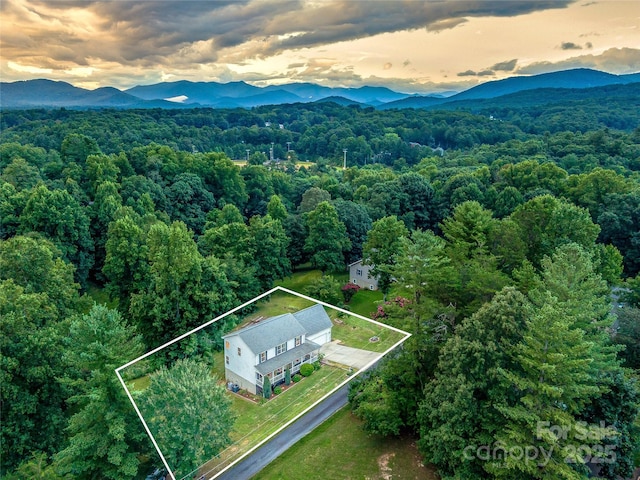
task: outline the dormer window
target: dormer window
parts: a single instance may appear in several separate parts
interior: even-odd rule
[[[260,363],[262,363],[266,361],[267,359],[267,352],[265,351],[260,353]]]
[[[238,356],[241,356],[241,348],[239,347],[238,346],[237,351]]]
[[[295,337],[294,343],[296,347],[301,345],[302,342],[301,341],[302,336],[299,336]]]
[[[279,355],[287,351],[287,346],[286,342],[277,346],[276,347],[276,355]]]

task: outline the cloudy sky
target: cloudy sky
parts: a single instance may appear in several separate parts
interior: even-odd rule
[[[341,0],[124,1],[4,0],[0,1],[0,79],[6,81],[46,78],[66,81],[85,88],[112,86],[123,89],[137,85],[184,79],[195,81],[245,81],[258,85],[305,81],[331,86],[383,85],[404,92],[427,92],[463,89],[488,80],[580,67],[593,68],[617,74],[640,72],[640,2],[633,0],[540,0],[500,0],[496,1],[438,0],[421,1]]]

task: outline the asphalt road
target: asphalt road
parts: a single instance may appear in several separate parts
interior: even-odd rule
[[[236,465],[216,478],[216,480],[240,480],[247,479],[256,474],[295,443],[327,419],[334,413],[347,404],[348,384],[341,388],[272,439]]]

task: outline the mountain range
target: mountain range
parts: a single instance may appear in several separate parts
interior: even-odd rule
[[[344,105],[354,104],[382,109],[397,108],[471,108],[490,99],[509,98],[522,92],[544,89],[545,94],[536,99],[537,95],[525,95],[529,103],[539,103],[554,98],[565,99],[567,95],[566,89],[585,90],[574,94],[581,98],[589,95],[586,90],[614,85],[625,85],[636,84],[630,89],[620,90],[621,94],[634,94],[640,87],[640,73],[617,75],[589,69],[574,69],[523,77],[513,77],[501,80],[487,82],[451,96],[433,95],[411,95],[394,91],[384,87],[334,88],[308,83],[296,83],[258,87],[241,81],[228,83],[177,81],[135,87],[122,91],[112,87],[104,87],[93,90],[82,89],[65,82],[44,79],[12,82],[0,82],[0,108],[151,108],[192,108],[201,107],[224,108],[249,108],[264,105],[329,101]]]

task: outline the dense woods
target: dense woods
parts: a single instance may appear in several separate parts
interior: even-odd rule
[[[331,274],[360,258],[375,266],[386,301],[370,308],[376,319],[410,332],[413,336],[375,371],[354,383],[350,395],[352,409],[372,434],[415,436],[425,461],[435,464],[443,478],[587,478],[587,464],[598,465],[603,478],[628,475],[640,454],[638,370],[640,366],[640,109],[587,100],[545,108],[505,108],[491,112],[396,110],[383,111],[325,103],[228,110],[69,111],[65,109],[2,112],[0,142],[0,327],[2,399],[2,475],[8,478],[136,478],[158,464],[153,448],[113,373],[113,369],[261,293],[305,264]],[[177,366],[194,354],[206,363],[236,319],[227,316],[217,327],[169,350],[164,359]],[[517,459],[513,449],[524,446],[549,454],[547,462]],[[497,445],[508,453],[484,459],[476,448]],[[95,291],[107,291],[113,308],[92,304]],[[586,428],[593,436],[587,441],[579,434]],[[165,401],[158,386],[157,405]],[[347,169],[341,169],[346,148]]]

